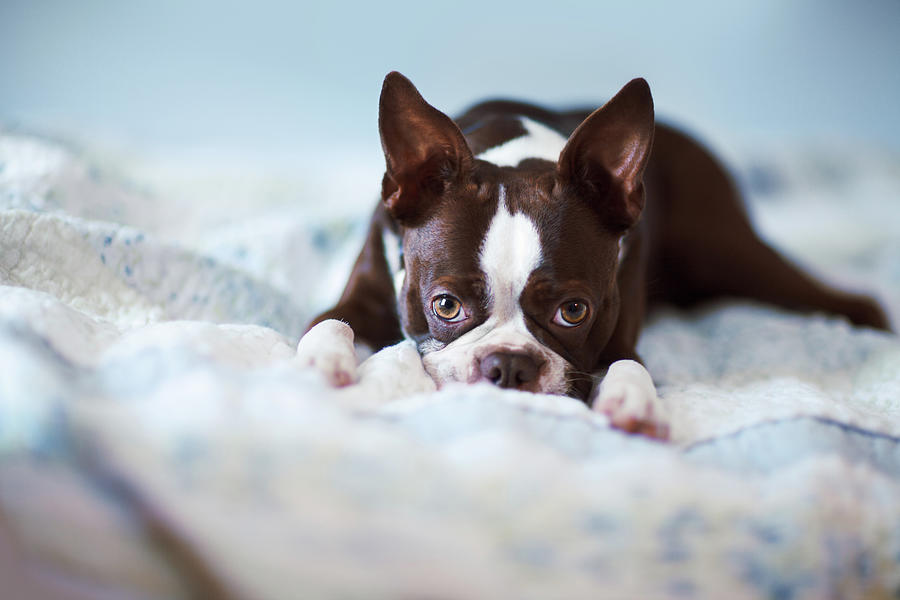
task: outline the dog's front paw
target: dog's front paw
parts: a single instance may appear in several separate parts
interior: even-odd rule
[[[354,335],[349,325],[337,320],[329,319],[319,323],[309,330],[299,341],[295,361],[299,366],[313,368],[322,373],[330,385],[338,387],[347,386],[357,381],[357,361],[353,343]]]
[[[617,428],[632,433],[639,433],[659,439],[668,439],[669,433],[668,416],[663,404],[657,395],[655,387],[649,374],[643,366],[633,360],[620,360],[611,365],[606,375],[594,393],[592,409],[608,416],[612,425]]]
[[[886,331],[891,331],[889,319],[879,304],[872,299],[866,296],[848,294],[844,302],[841,310],[854,325],[869,327]]]

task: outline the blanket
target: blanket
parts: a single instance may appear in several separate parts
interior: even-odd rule
[[[0,576],[12,597],[247,598],[888,598],[900,595],[900,343],[896,335],[856,328],[831,315],[799,315],[735,300],[692,311],[663,310],[652,315],[638,347],[670,411],[672,441],[663,443],[611,429],[606,419],[574,399],[476,386],[451,386],[432,393],[398,394],[388,403],[370,403],[364,386],[336,390],[292,359],[306,320],[334,299],[360,241],[368,209],[318,211],[301,186],[255,196],[203,185],[164,186],[79,149],[23,133],[0,132]],[[900,319],[900,160],[860,148],[819,148],[750,148],[730,155],[759,231],[788,255],[829,282],[879,297],[897,327]]]

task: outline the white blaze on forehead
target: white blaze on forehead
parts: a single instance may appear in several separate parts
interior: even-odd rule
[[[541,261],[541,248],[539,234],[532,220],[523,213],[512,214],[505,202],[506,188],[501,184],[499,190],[500,197],[497,211],[489,227],[482,245],[480,263],[488,285],[488,293],[492,303],[492,316],[504,320],[510,318],[514,313],[520,310],[518,301],[530,275]]]
[[[556,162],[567,140],[562,134],[540,123],[524,117],[519,118],[527,134],[513,139],[499,146],[493,147],[478,155],[479,159],[493,163],[499,166],[507,166],[516,167],[523,159],[536,158]]]

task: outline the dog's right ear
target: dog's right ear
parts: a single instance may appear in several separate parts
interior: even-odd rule
[[[448,116],[428,104],[409,80],[398,72],[391,72],[385,78],[380,98],[379,113],[379,129],[386,162],[386,172],[382,186],[382,198],[389,213],[400,222],[411,222],[425,214],[431,201],[435,200],[444,190],[446,185],[470,170],[473,156],[460,130]]]

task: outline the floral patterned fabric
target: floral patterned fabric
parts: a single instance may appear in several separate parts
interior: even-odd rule
[[[337,392],[291,361],[307,319],[334,297],[360,240],[367,216],[275,201],[218,204],[214,193],[188,207],[97,166],[85,155],[36,137],[0,134],[0,531],[14,541],[18,560],[113,597],[364,598],[767,598],[892,597],[900,593],[900,342],[895,335],[859,329],[828,315],[801,316],[743,302],[724,302],[691,313],[663,310],[650,320],[638,348],[672,413],[672,442],[660,443],[610,429],[605,418],[572,399],[499,390],[484,386],[454,387],[373,406],[352,387]],[[765,236],[818,274],[843,286],[864,288],[879,297],[900,325],[900,163],[855,152],[759,150],[735,158],[753,217]]]

